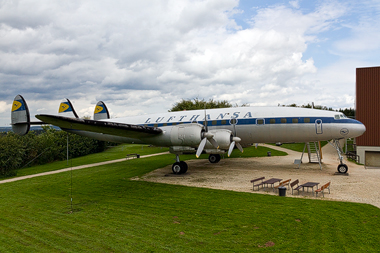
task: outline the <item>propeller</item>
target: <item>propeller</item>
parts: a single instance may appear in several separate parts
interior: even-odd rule
[[[199,158],[199,157],[203,151],[204,148],[208,140],[217,150],[219,147],[219,146],[213,137],[214,137],[214,135],[208,132],[207,122],[206,107],[205,109],[205,130],[206,131],[202,132],[202,139],[199,145],[196,153],[196,157]]]
[[[239,142],[242,140],[240,138],[236,136],[236,125],[237,121],[235,117],[234,119],[231,119],[232,125],[233,123],[234,134],[235,135],[231,136],[231,143],[229,147],[228,153],[228,157],[230,156],[235,146],[243,153],[244,150],[243,149]]]

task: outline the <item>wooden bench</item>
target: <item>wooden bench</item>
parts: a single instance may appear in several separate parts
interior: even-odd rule
[[[287,185],[289,190],[290,184],[291,179],[289,179],[284,181],[283,181],[278,184],[280,185],[273,187],[276,189],[280,188],[279,187]]]
[[[252,184],[253,182],[253,192],[254,190],[254,189],[257,185],[259,191],[259,186],[263,185],[263,179],[264,181],[265,177],[259,177],[261,178],[257,178],[250,181]],[[261,179],[261,182],[256,184],[255,183],[255,182],[260,181]]]
[[[330,195],[330,183],[332,182],[329,182],[327,183],[320,188],[316,190],[315,189],[316,196],[317,198],[317,194],[320,192],[322,192],[324,198],[324,190],[327,189],[328,189]]]
[[[128,154],[126,155],[126,159],[139,158],[140,158],[140,154],[134,153],[130,154]]]
[[[299,181],[298,179],[296,180],[290,184],[290,186],[292,189],[292,194],[293,196],[293,191],[296,190],[298,191],[298,195],[299,194],[299,190],[302,189],[302,186],[299,185]]]

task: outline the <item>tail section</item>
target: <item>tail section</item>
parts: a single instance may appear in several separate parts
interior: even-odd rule
[[[61,116],[69,117],[74,118],[72,117],[79,118],[72,105],[72,104],[69,99],[66,98],[66,100],[63,100],[60,104],[59,109],[58,111]]]
[[[104,102],[100,101],[96,104],[94,112],[94,120],[98,120],[109,119],[110,117],[108,109],[105,104]]]
[[[11,116],[11,121],[12,129],[15,133],[20,135],[24,135],[28,133],[30,128],[30,115],[28,107],[26,102],[22,96],[21,95],[17,95],[14,99],[12,107]]]

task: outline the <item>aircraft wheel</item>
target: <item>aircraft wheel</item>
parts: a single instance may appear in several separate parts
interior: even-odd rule
[[[178,162],[177,162],[172,165],[172,170],[174,174],[181,174],[186,173],[186,172],[188,168],[187,163],[186,163],[182,161]]]
[[[348,170],[348,166],[345,164],[339,164],[337,168],[338,172],[341,173],[347,173]]]
[[[181,169],[182,167],[181,174],[182,174],[186,173],[188,169],[188,166],[186,162],[182,161],[180,161]]]
[[[209,158],[209,162],[212,163],[217,163],[221,160],[221,156],[218,154],[210,154],[208,160]]]

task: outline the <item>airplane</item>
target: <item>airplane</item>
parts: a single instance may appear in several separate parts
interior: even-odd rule
[[[182,174],[187,172],[189,165],[179,159],[181,154],[195,153],[197,158],[203,153],[209,154],[209,162],[216,163],[220,161],[222,154],[230,155],[235,147],[243,153],[243,148],[258,143],[283,143],[328,141],[337,150],[340,162],[337,168],[339,173],[347,173],[348,167],[343,161],[342,150],[338,143],[340,139],[354,138],[363,134],[367,128],[360,122],[346,117],[343,113],[332,111],[290,107],[238,107],[214,109],[169,112],[111,119],[106,105],[100,100],[95,107],[93,120],[79,118],[69,100],[64,101],[60,104],[59,115],[41,114],[34,116],[41,121],[31,123],[28,106],[22,95],[17,95],[13,102],[11,115],[13,132],[22,135],[29,131],[30,125],[37,124],[49,124],[60,127],[64,131],[100,140],[121,143],[149,144],[169,148],[170,153],[176,155],[176,161],[172,166],[173,174]]]

